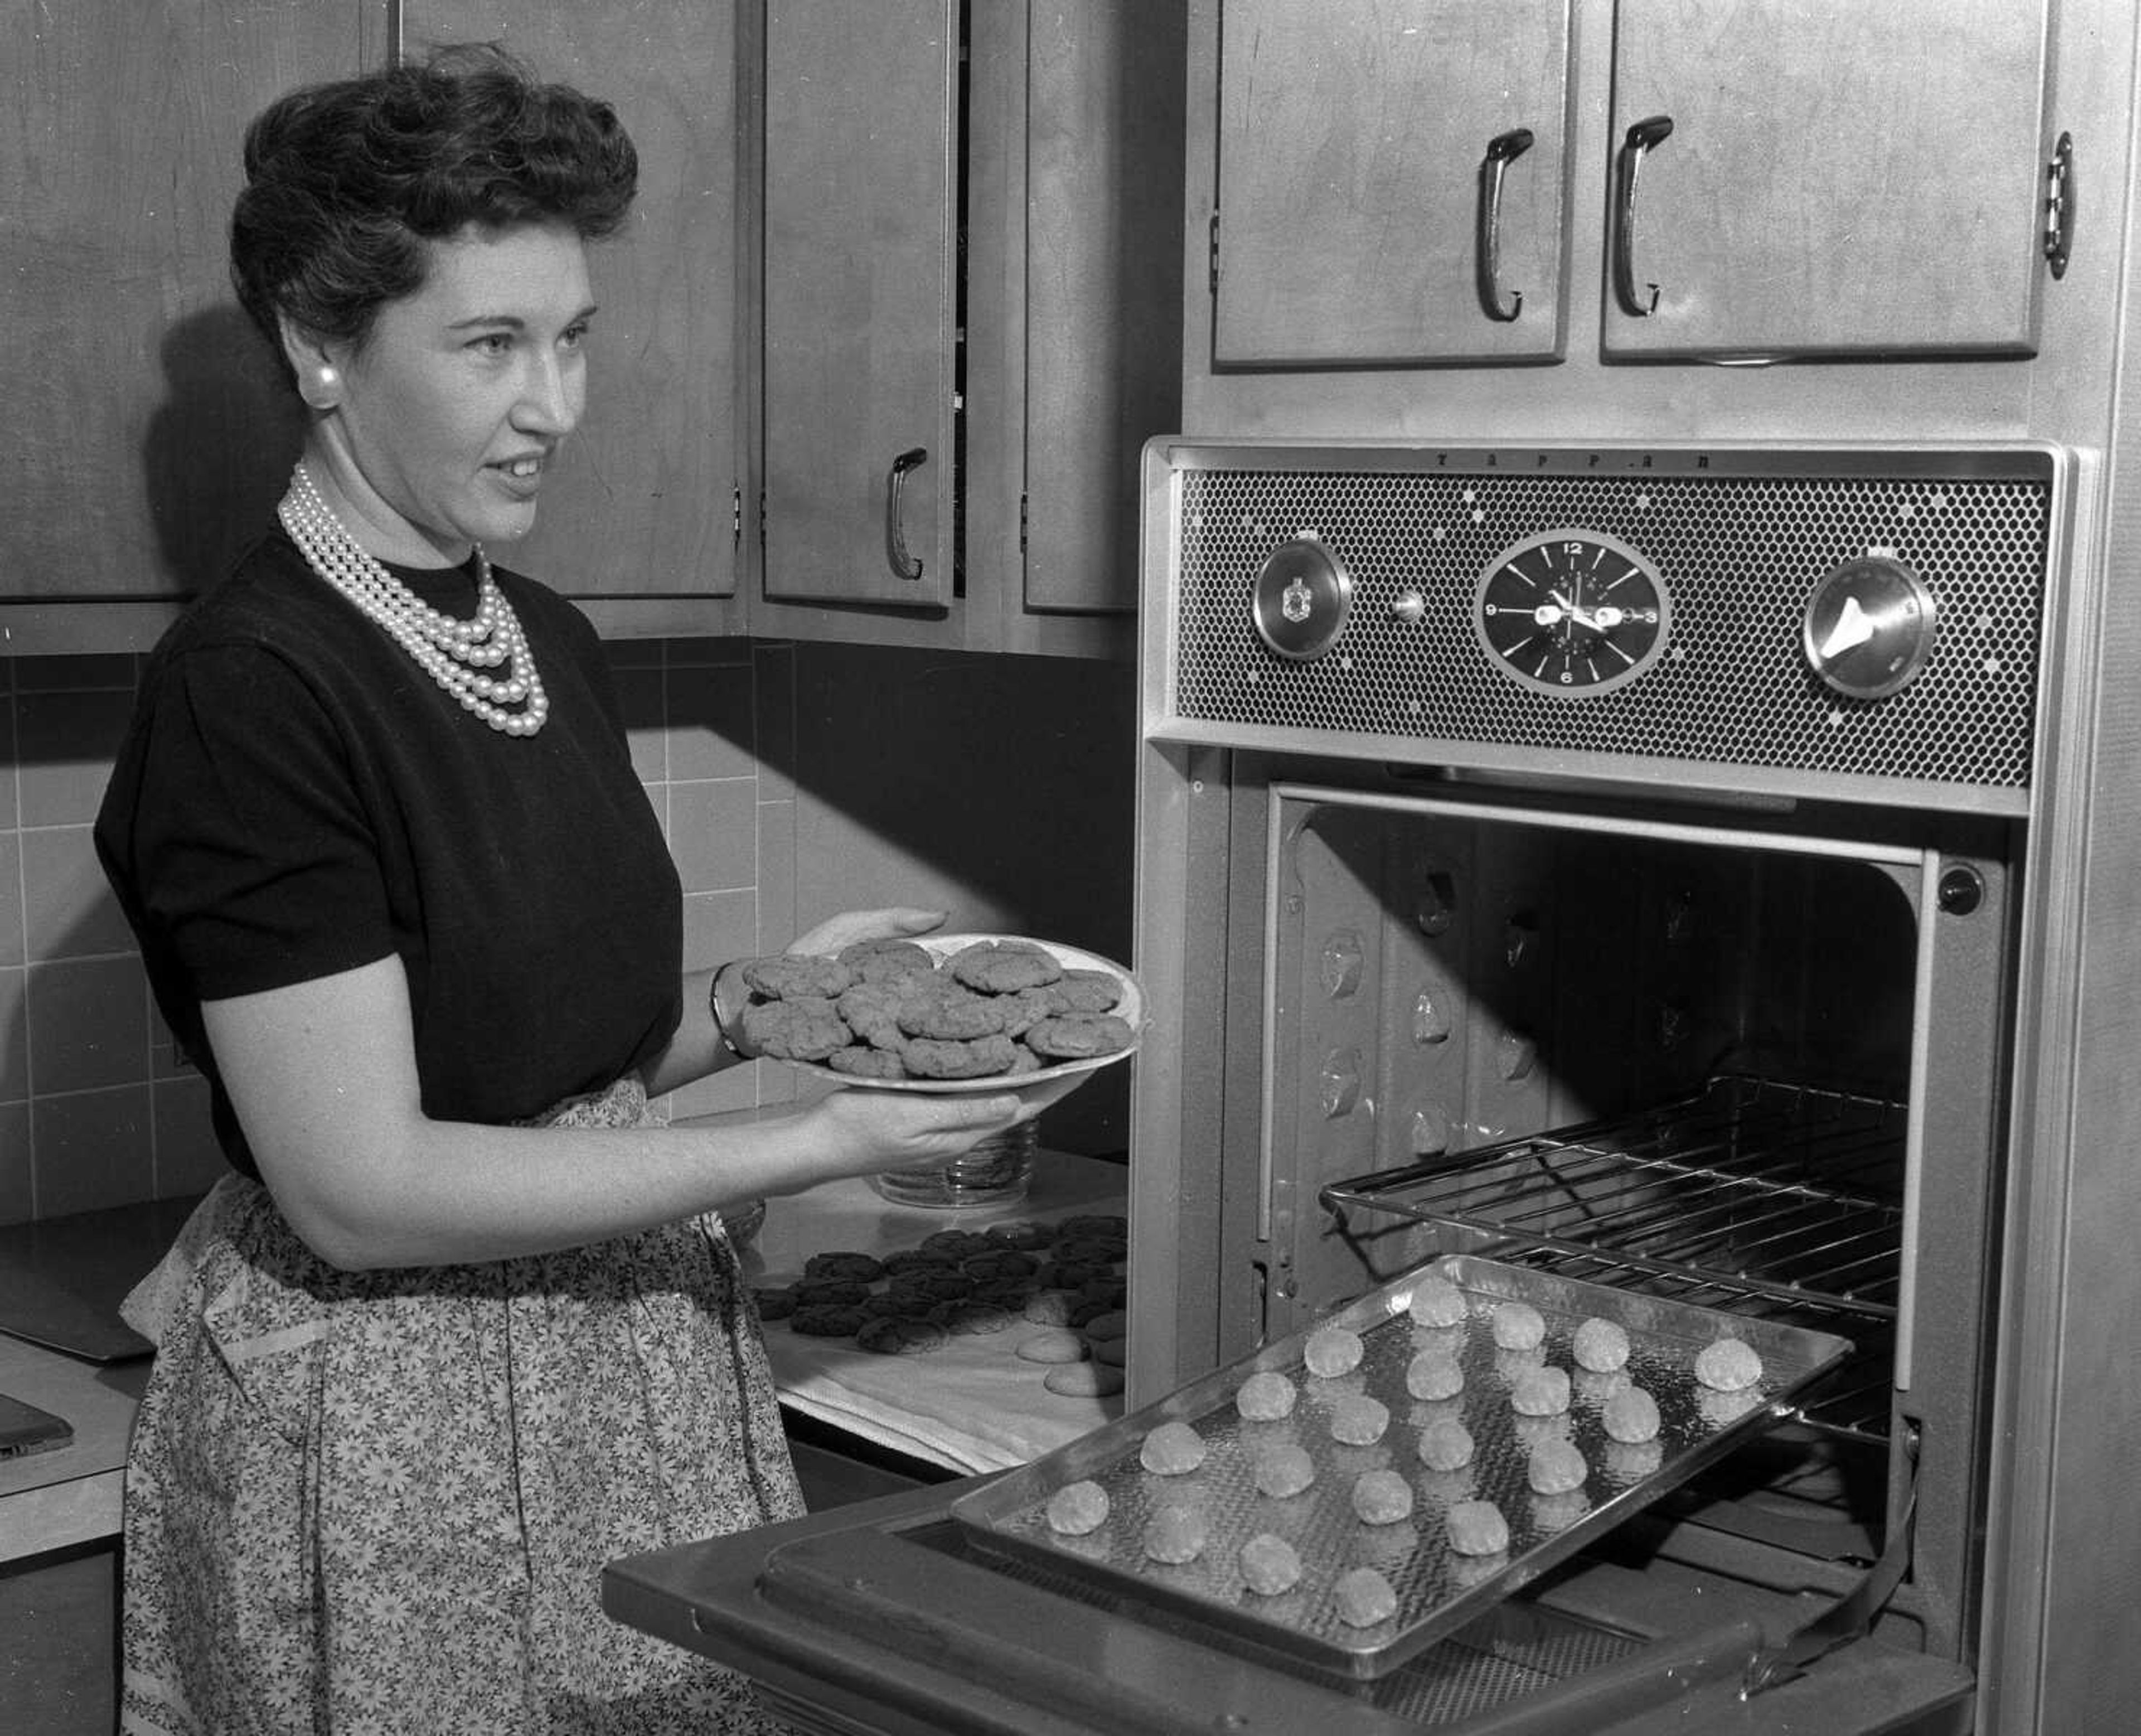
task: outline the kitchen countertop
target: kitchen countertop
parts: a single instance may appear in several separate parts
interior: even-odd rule
[[[952,1339],[924,1355],[886,1356],[862,1352],[850,1340],[807,1337],[776,1321],[765,1329],[768,1352],[780,1399],[793,1410],[913,1458],[962,1474],[1000,1470],[1026,1463],[1121,1414],[1121,1395],[1077,1397],[1050,1393],[1042,1384],[1046,1370],[1012,1354],[1019,1330]],[[933,1231],[972,1230],[1008,1221],[1047,1222],[1078,1213],[1124,1213],[1127,1171],[1122,1163],[1045,1150],[1037,1154],[1030,1190],[1023,1200],[999,1206],[936,1209],[891,1205],[863,1178],[838,1182],[770,1202],[765,1221],[744,1257],[746,1275],[756,1286],[793,1282],[811,1252],[846,1251],[878,1255],[914,1246]]]
[[[1004,1386],[998,1371],[978,1366],[979,1350],[954,1350],[933,1373],[919,1358],[879,1358],[770,1328],[768,1345],[783,1404],[828,1424],[957,1472],[997,1468],[1028,1458],[1105,1421],[1117,1399],[1071,1400],[1040,1394],[1036,1380]],[[147,1357],[100,1364],[0,1334],[0,1391],[58,1414],[74,1429],[67,1445],[0,1461],[0,1565],[60,1548],[106,1541],[119,1534],[126,1445],[151,1361]],[[753,1284],[781,1281],[819,1249],[907,1247],[934,1230],[1123,1208],[1125,1171],[1120,1163],[1043,1151],[1027,1198],[1012,1206],[940,1210],[892,1207],[862,1180],[838,1183],[771,1202],[765,1223],[744,1260]],[[972,1414],[977,1389],[992,1414]]]
[[[75,1431],[70,1443],[52,1449],[0,1460],[0,1564],[56,1549],[108,1540],[119,1533],[126,1452],[135,1412],[149,1373],[150,1358],[100,1365],[7,1336],[0,1336],[0,1391],[63,1417]]]

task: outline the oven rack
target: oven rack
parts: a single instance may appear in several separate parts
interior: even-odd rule
[[[1687,1095],[1623,1115],[1502,1141],[1326,1186],[1320,1197],[1334,1212],[1352,1206],[1464,1232],[1446,1252],[1474,1252],[1572,1276],[1836,1332],[1853,1340],[1856,1352],[1808,1408],[1809,1419],[1847,1433],[1884,1437],[1902,1242],[1905,1107],[1886,1098],[1722,1074]]]

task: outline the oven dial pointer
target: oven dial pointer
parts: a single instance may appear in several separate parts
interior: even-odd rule
[[[1932,592],[1917,572],[1892,555],[1871,553],[1843,562],[1824,576],[1806,602],[1802,625],[1803,652],[1814,672],[1832,690],[1848,697],[1873,701],[1893,695],[1917,676],[1934,647],[1937,607]]]

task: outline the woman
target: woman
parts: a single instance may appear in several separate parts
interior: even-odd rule
[[[593,298],[585,247],[623,220],[636,185],[634,150],[610,109],[480,50],[288,96],[252,125],[230,242],[237,288],[309,408],[304,457],[267,533],[157,648],[97,826],[97,841],[172,1031],[204,1074],[232,1166],[150,1288],[159,1353],[129,1462],[123,1725],[145,1733],[744,1731],[760,1721],[741,1682],[603,1617],[598,1573],[605,1559],[800,1512],[755,1318],[716,1216],[724,1207],[840,1177],[941,1161],[1041,1110],[1061,1088],[957,1099],[850,1090],[743,1130],[649,1126],[647,1099],[740,1058],[736,971],[682,975],[680,894],[665,845],[632,771],[598,642],[577,610],[483,553],[529,530],[548,469],[580,416]],[[934,926],[933,913],[891,910],[834,917],[795,945],[810,952]]]

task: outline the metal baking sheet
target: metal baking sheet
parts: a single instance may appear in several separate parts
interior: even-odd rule
[[[1299,1663],[1354,1679],[1372,1679],[1410,1659],[1773,1422],[1791,1417],[1793,1399],[1850,1352],[1838,1336],[1467,1257],[1445,1257],[1404,1275],[1292,1335],[956,1499],[950,1512],[977,1547],[1082,1579]],[[1204,1519],[1208,1541],[1194,1561],[1171,1566],[1146,1558],[1143,1539],[1150,1517],[1168,1503],[1192,1504]],[[1277,1597],[1250,1591],[1238,1564],[1242,1544],[1267,1531],[1291,1542],[1303,1564],[1299,1584]],[[1455,1502],[1493,1500],[1509,1526],[1510,1547],[1498,1556],[1461,1556],[1449,1549],[1445,1517]],[[1378,1568],[1396,1594],[1396,1615],[1371,1627],[1354,1628],[1338,1618],[1332,1589],[1344,1573],[1361,1565]],[[1744,1395],[1712,1393],[1694,1376],[1696,1354],[1725,1336],[1740,1338],[1761,1356],[1762,1379]],[[1532,1446],[1549,1432],[1563,1434],[1583,1453],[1588,1478],[1581,1489],[1553,1497],[1533,1494],[1528,1478]],[[1629,1380],[1652,1394],[1661,1417],[1656,1442],[1633,1448],[1610,1440],[1602,1423],[1605,1399]],[[1155,1476],[1139,1463],[1146,1434],[1174,1419],[1193,1425],[1207,1446],[1203,1464],[1187,1475]],[[1356,1479],[1376,1468],[1400,1473],[1414,1491],[1411,1515],[1394,1525],[1362,1522],[1351,1504]],[[1617,1322],[1630,1336],[1632,1355],[1620,1377],[1580,1370],[1571,1350],[1577,1327],[1594,1316]],[[1467,1378],[1458,1397],[1430,1404],[1410,1397],[1405,1375],[1415,1351],[1437,1342],[1454,1351]],[[1058,1536],[1045,1517],[1049,1497],[1081,1479],[1098,1483],[1109,1498],[1106,1521],[1085,1537]],[[1253,1481],[1258,1455],[1278,1443],[1305,1448],[1316,1468],[1310,1488],[1283,1501],[1261,1495]],[[1278,1422],[1245,1421],[1233,1402],[1243,1379],[1262,1369],[1287,1374],[1299,1389],[1292,1414]],[[1519,1417],[1510,1406],[1515,1381],[1543,1362],[1571,1373],[1570,1408],[1555,1418]],[[1474,1438],[1473,1463],[1455,1473],[1430,1470],[1415,1452],[1421,1429],[1442,1416],[1458,1416]],[[1439,1271],[1464,1293],[1466,1320],[1448,1329],[1416,1326],[1407,1309],[1422,1275]],[[1361,1335],[1363,1359],[1350,1374],[1325,1379],[1306,1372],[1303,1350],[1315,1330],[1341,1325]],[[1356,1392],[1377,1399],[1390,1410],[1390,1426],[1374,1445],[1342,1445],[1329,1432],[1333,1406]],[[1497,1349],[1491,1317],[1502,1301],[1528,1301],[1544,1317],[1545,1340],[1533,1353]]]

